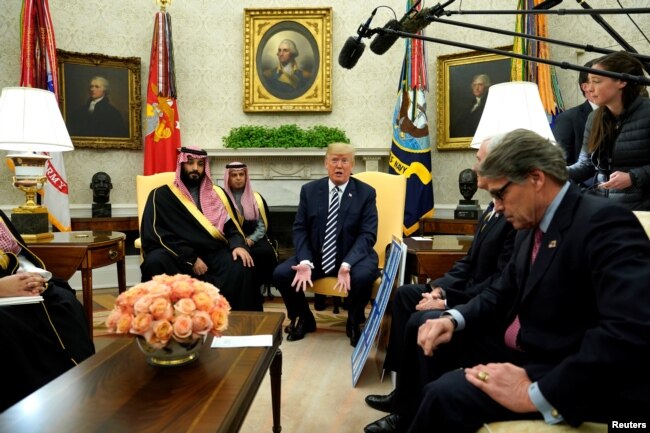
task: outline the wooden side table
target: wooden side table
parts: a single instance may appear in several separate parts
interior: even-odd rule
[[[453,219],[431,218],[422,218],[420,222],[421,231],[420,232],[421,235],[441,234],[456,235],[474,235],[479,220]]]
[[[474,236],[437,235],[425,240],[418,240],[411,238],[405,238],[404,242],[407,246],[406,271],[405,282],[409,283],[413,280],[417,280],[418,285],[426,283],[427,279],[435,279],[440,277],[450,269],[456,261],[464,257],[469,249]]]
[[[121,232],[126,235],[126,246],[125,255],[140,255],[140,251],[134,247],[134,242],[139,236],[139,224],[137,216],[123,216],[121,217],[81,218],[77,217],[71,219],[71,227],[73,231],[110,231]]]
[[[55,277],[67,280],[71,278],[77,270],[81,271],[83,303],[91,334],[92,335],[93,312],[92,293],[92,270],[113,264],[117,264],[118,289],[120,293],[126,290],[125,257],[125,233],[108,231],[104,232],[96,231],[73,231],[71,232],[55,232],[53,240],[29,243],[28,248],[43,261],[48,269]]]

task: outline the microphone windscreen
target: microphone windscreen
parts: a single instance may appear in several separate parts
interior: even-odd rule
[[[339,65],[347,69],[351,69],[355,66],[362,54],[365,48],[365,46],[361,41],[354,37],[349,37],[346,41],[339,55]]]
[[[563,0],[546,0],[533,7],[533,10],[548,10],[561,3],[562,3]]]
[[[399,37],[398,35],[392,34],[382,33],[378,33],[375,37],[371,43],[370,48],[375,54],[382,55],[389,50]],[[399,22],[393,19],[386,23],[386,25],[382,28],[386,29],[397,30],[399,31],[402,30]]]

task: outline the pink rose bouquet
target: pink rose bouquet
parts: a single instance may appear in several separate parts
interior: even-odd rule
[[[215,286],[182,274],[171,276],[165,274],[156,276],[150,281],[136,285],[118,296],[113,310],[109,315],[106,322],[109,332],[119,334],[131,333],[141,336],[151,347],[162,348],[172,339],[185,344],[200,338],[204,338],[208,333],[218,336],[227,328],[230,305]]]

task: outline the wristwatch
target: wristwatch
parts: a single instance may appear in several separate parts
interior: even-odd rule
[[[458,326],[458,322],[457,321],[452,315],[447,313],[443,313],[440,318],[444,318],[448,319],[452,322],[454,329],[455,330],[456,330]]]

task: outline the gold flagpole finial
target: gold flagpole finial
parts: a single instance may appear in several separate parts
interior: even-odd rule
[[[156,0],[156,2],[160,7],[161,12],[165,12],[166,7],[171,4],[172,0]]]

